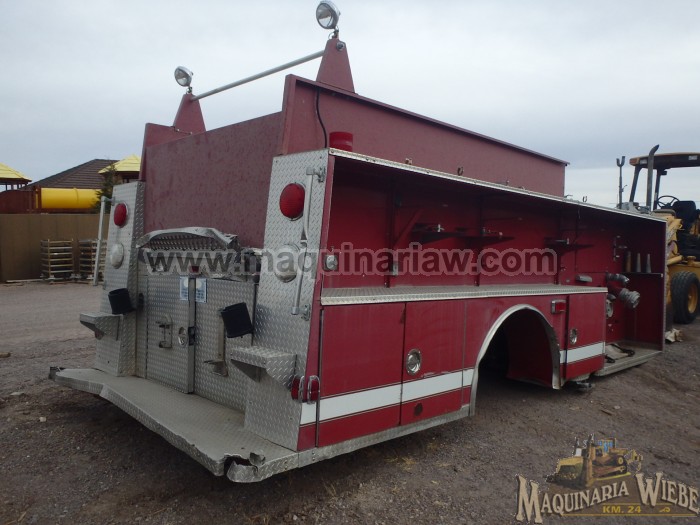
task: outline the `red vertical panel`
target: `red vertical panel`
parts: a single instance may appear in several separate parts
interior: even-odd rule
[[[403,344],[403,303],[391,303],[387,304],[337,306],[324,309],[321,366],[322,397],[329,396],[399,383],[401,379],[401,355]]]
[[[605,340],[605,326],[606,312],[605,305],[606,293],[596,293],[594,294],[577,294],[569,296],[568,315],[568,326],[569,332],[575,328],[578,333],[578,338],[575,344],[570,343],[567,336],[567,347],[572,348],[586,346],[594,343],[598,343]]]
[[[398,385],[401,380],[401,363],[403,343],[403,329],[404,303],[391,304],[359,305],[328,307],[324,310],[321,355],[321,413],[324,413],[324,401],[335,396],[391,385]],[[378,408],[349,413],[341,417],[325,420],[319,425],[318,444],[324,446],[398,426],[400,410],[399,404],[380,407],[381,403],[377,403]]]
[[[451,377],[460,377],[463,361],[466,301],[431,301],[407,303],[406,312],[404,359],[411,350],[418,349],[421,353],[421,368],[417,374],[411,375],[403,367],[404,397],[414,391],[425,392],[421,397],[402,401],[401,423],[405,424],[458,410],[462,404],[461,381],[453,387],[452,380],[448,383],[439,383],[439,376],[457,372]]]
[[[420,371],[416,375],[412,376],[403,368],[403,381],[411,381],[462,369],[463,357],[465,322],[465,309],[466,301],[454,301],[432,301],[407,303],[406,307],[405,348],[405,355],[413,348],[420,349],[422,356],[422,363]]]
[[[568,330],[566,336],[567,357],[565,367],[564,378],[569,379],[577,377],[600,370],[604,365],[604,358],[602,354],[605,342],[606,322],[605,293],[573,295],[569,296],[568,313]],[[573,360],[574,352],[578,349],[598,344],[600,348],[600,354],[584,359]],[[577,341],[573,344],[570,339],[572,330],[577,330]]]

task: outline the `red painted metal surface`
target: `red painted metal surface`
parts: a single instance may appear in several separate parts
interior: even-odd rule
[[[285,132],[282,153],[290,153],[321,148],[327,143],[322,132],[344,131],[353,134],[353,151],[402,163],[409,162],[414,165],[483,180],[505,184],[560,196],[564,195],[564,174],[565,162],[542,155],[462,129],[348,93],[330,89],[325,85],[290,76],[285,87]]]
[[[197,134],[205,131],[205,126],[201,109],[200,104],[198,100],[193,100],[193,95],[188,93],[183,96],[181,103],[174,120],[173,127],[180,132],[192,134]]]
[[[398,405],[365,412],[349,417],[322,422],[319,426],[318,446],[325,446],[338,443],[361,436],[376,433],[397,426],[399,422],[399,410]]]
[[[463,299],[449,301],[432,301],[410,302],[406,303],[406,311],[404,348],[405,354],[415,348],[420,350],[422,354],[422,364],[418,374],[410,375],[404,368],[402,380],[408,382],[460,370],[462,369],[466,318],[466,303]]]
[[[316,81],[324,84],[350,92],[355,92],[346,44],[340,41],[336,38],[332,38],[327,41],[325,50],[317,76]]]
[[[223,232],[237,234],[243,246],[263,247],[268,193],[272,160],[279,144],[280,114],[274,114],[262,118],[190,136],[145,148],[146,167],[141,177],[148,181],[145,194],[145,231],[197,225],[216,228]]]
[[[567,336],[566,348],[571,349],[579,348],[604,341],[605,337],[606,311],[605,304],[606,294],[602,293],[595,294],[573,295],[569,297],[568,320],[568,332],[576,328],[577,334],[577,342],[572,344]]]
[[[586,375],[603,368],[605,363],[605,357],[602,355],[588,359],[579,361],[572,363],[568,363],[563,367],[562,376],[570,379]]]
[[[329,307],[324,310],[322,342],[323,354],[321,358],[322,398],[362,390],[400,383],[402,374],[404,326],[404,305],[400,303]]]
[[[463,364],[466,311],[465,301],[428,301],[420,302],[406,303],[406,311],[404,345],[404,358],[412,350],[419,350],[421,354],[421,368],[415,375],[411,375],[404,366],[402,380],[404,384],[437,377],[453,372],[461,372]],[[402,403],[401,424],[406,424],[459,409],[462,403],[461,385],[457,385],[454,391],[438,395],[431,393],[429,398],[420,398]]]
[[[299,436],[297,444],[297,450],[301,451],[303,450],[307,450],[316,446],[316,436],[317,432],[316,423],[301,426],[299,430]]]
[[[452,391],[402,403],[401,408],[401,424],[404,425],[416,422],[422,420],[444,415],[457,410],[462,406],[462,388]]]
[[[342,271],[326,273],[324,287],[357,287],[380,286],[557,284],[607,288],[607,274],[624,272],[625,252],[651,254],[652,273],[631,274],[629,289],[642,292],[642,301],[636,310],[621,308],[618,301],[613,318],[604,322],[604,298],[596,294],[596,331],[608,326],[608,340],[633,339],[660,345],[662,335],[663,303],[663,250],[659,244],[664,239],[665,225],[661,222],[644,221],[643,227],[640,218],[561,201],[544,202],[538,197],[431,179],[385,167],[363,165],[354,160],[337,159],[325,247],[339,256]],[[396,258],[426,261],[426,251],[435,251],[451,273],[405,272],[406,265],[398,264],[398,275],[393,273]],[[385,260],[377,257],[372,267],[367,254],[383,250],[404,251]],[[501,267],[489,268],[486,254],[501,254]],[[508,267],[511,256],[522,255],[521,266]],[[567,345],[563,326],[557,331],[562,349]],[[549,312],[552,305],[541,305],[541,311]],[[452,264],[459,256],[464,265]],[[361,271],[370,265],[374,273]],[[650,323],[638,322],[649,317]]]

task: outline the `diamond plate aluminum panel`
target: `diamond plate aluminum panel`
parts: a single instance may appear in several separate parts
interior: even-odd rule
[[[54,379],[57,383],[100,395],[189,455],[217,475],[224,475],[228,458],[239,458],[253,464],[246,469],[248,478],[240,481],[254,481],[298,466],[298,453],[274,444],[244,429],[243,416],[240,412],[198,396],[184,394],[145,379],[134,377],[115,377],[95,369],[66,369],[56,373]]]
[[[111,313],[108,292],[120,288],[127,288],[133,305],[137,305],[137,280],[136,276],[137,256],[135,242],[143,233],[143,183],[137,182],[115,186],[113,195],[114,203],[121,202],[125,203],[129,211],[127,224],[120,228],[116,226],[110,215],[107,248],[107,261],[105,261],[104,288],[101,303],[101,312]],[[136,315],[131,313],[123,316],[120,325],[119,339],[105,337],[98,341],[94,367],[117,376],[135,374]],[[108,259],[112,249],[118,242],[124,247],[124,259],[119,268],[114,268]]]
[[[195,393],[218,403],[243,411],[245,407],[245,402],[248,385],[248,379],[242,372],[230,364],[227,357],[234,348],[251,346],[252,335],[234,339],[226,339],[223,322],[219,311],[228,305],[245,302],[252,318],[255,295],[255,284],[217,279],[207,279],[207,303],[196,303],[195,389]],[[205,362],[209,360],[216,360],[222,357],[227,369],[227,376],[216,374],[214,365]]]
[[[259,347],[254,347],[250,348],[234,348],[230,353],[232,362],[243,363],[263,370],[273,379],[286,387],[290,386],[293,375],[295,371],[297,355],[286,352]]]
[[[183,392],[190,392],[191,356],[192,348],[188,345],[182,346],[178,341],[178,333],[183,329],[186,334],[190,323],[190,302],[180,300],[180,275],[153,275],[149,277],[145,307],[147,319],[146,366],[146,378],[157,381]]]
[[[269,193],[265,235],[265,251],[274,252],[287,244],[294,243],[298,245],[302,235],[304,218],[292,222],[279,211],[279,197],[284,187],[291,183],[304,184],[310,202],[308,218],[308,251],[317,254],[319,248],[323,207],[325,195],[325,184],[314,175],[306,175],[309,168],[325,174],[328,163],[328,150],[322,150],[278,157],[274,159]],[[255,316],[255,346],[297,354],[297,374],[304,375],[310,330],[310,323],[307,316],[290,314],[294,303],[299,277],[285,283],[278,279],[266,266],[267,259],[263,256],[263,267],[259,285]],[[273,380],[270,376],[264,374],[259,383],[249,380],[249,389],[245,415],[246,428],[280,445],[296,449],[302,406],[291,399],[289,390]],[[317,266],[316,256],[307,259],[300,294],[300,307],[311,307]]]
[[[142,307],[138,307],[136,314],[136,338],[135,361],[135,376],[146,378],[147,336],[148,330],[146,309]],[[148,294],[148,274],[144,265],[138,264],[137,290],[139,298],[143,295],[144,301]]]

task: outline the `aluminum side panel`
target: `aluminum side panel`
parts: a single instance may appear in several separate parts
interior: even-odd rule
[[[135,242],[143,233],[143,197],[144,187],[142,183],[131,183],[114,186],[112,211],[118,203],[126,203],[128,210],[128,222],[121,228],[117,227],[110,216],[104,275],[104,290],[101,303],[101,311],[107,313],[111,312],[108,296],[109,291],[127,287],[133,307],[137,305],[137,279],[136,275],[137,253]],[[133,312],[122,316],[118,339],[104,337],[97,341],[97,349],[94,367],[114,375],[130,375],[135,373],[136,316]],[[109,255],[112,248],[118,242],[124,247],[124,259],[121,265],[117,268],[110,264]]]
[[[189,316],[189,302],[180,299],[180,275],[154,275],[149,278],[146,297],[147,318],[146,377],[172,387],[182,392],[190,392],[189,347],[180,345],[178,341],[178,332],[182,329],[186,330],[191,324]],[[169,328],[163,325],[169,323]]]
[[[313,308],[313,296],[317,263],[315,254],[306,260],[299,302],[302,314],[291,315],[300,276],[286,283],[279,280],[265,264],[269,259],[263,258],[263,267],[258,292],[255,316],[255,346],[287,352],[297,355],[297,375],[305,375],[306,358],[308,351],[311,324],[308,316],[303,314],[305,308]],[[310,171],[325,175],[328,163],[328,152],[323,150],[278,157],[274,159],[269,193],[265,237],[265,251],[273,253],[288,244],[300,245],[303,229],[303,219],[292,221],[281,214],[279,207],[279,197],[284,187],[291,183],[304,184],[310,202],[308,221],[308,251],[312,254],[318,253],[325,194],[325,179],[321,182],[316,175],[306,175]],[[302,405],[292,399],[289,389],[264,375],[259,383],[250,379],[245,416],[246,428],[282,446],[293,448],[297,446]]]
[[[252,337],[248,335],[240,338],[225,339],[223,321],[219,311],[229,305],[244,302],[248,305],[249,312],[252,316],[255,297],[255,284],[215,279],[207,279],[207,302],[196,304],[196,338],[195,361],[195,393],[218,403],[243,411],[245,407],[245,401],[248,384],[248,378],[227,359],[228,353],[233,346],[250,346]],[[218,359],[222,353],[226,364],[227,376],[215,373],[215,366],[205,361]]]

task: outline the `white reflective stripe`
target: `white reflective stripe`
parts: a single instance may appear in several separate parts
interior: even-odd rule
[[[467,369],[462,371],[463,376],[462,377],[462,386],[465,387],[469,386],[470,387],[472,386],[474,371],[474,369]]]
[[[328,420],[399,404],[403,401],[409,401],[472,386],[474,369],[466,369],[459,371],[440,375],[414,381],[407,382],[402,385],[394,385],[321,399],[320,404],[320,421]],[[301,425],[314,422],[316,417],[316,404],[304,404],[302,408]]]
[[[301,423],[299,424],[303,425],[315,422],[316,420],[316,413],[317,403],[308,404],[310,403],[303,403],[302,406]]]
[[[560,353],[560,364],[567,363],[571,363],[599,356],[604,354],[604,342],[601,342],[569,350]]]
[[[462,371],[450,373],[431,377],[414,381],[407,382],[403,384],[402,401],[409,401],[430,396],[462,388],[463,375]]]
[[[399,404],[401,397],[401,385],[397,384],[380,388],[352,393],[329,398],[325,398],[320,401],[320,420],[327,420],[376,409]]]

